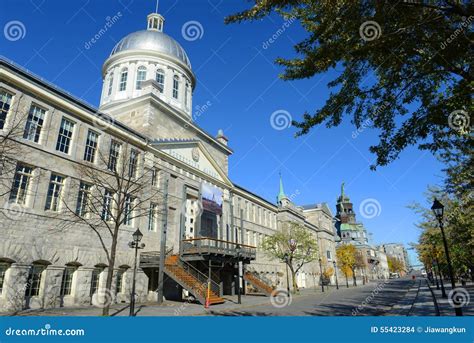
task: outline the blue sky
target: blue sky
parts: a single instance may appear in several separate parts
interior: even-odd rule
[[[412,148],[406,150],[397,161],[374,172],[368,169],[374,158],[368,150],[369,146],[376,143],[378,131],[367,129],[353,138],[354,127],[348,117],[340,127],[329,129],[320,126],[306,136],[295,139],[293,127],[277,130],[271,124],[272,113],[299,119],[305,110],[312,112],[324,103],[329,93],[326,85],[334,75],[330,73],[307,80],[288,82],[277,79],[281,69],[273,63],[275,57],[294,57],[292,45],[305,36],[297,22],[291,24],[271,44],[267,41],[283,26],[284,20],[276,16],[255,22],[230,25],[223,25],[224,16],[245,8],[250,3],[244,0],[228,2],[220,0],[161,0],[159,12],[166,18],[164,31],[182,44],[190,58],[198,81],[193,98],[195,112],[199,112],[199,107],[208,104],[208,109],[198,116],[197,123],[213,135],[222,127],[235,153],[230,159],[230,176],[234,182],[272,201],[278,192],[278,173],[282,173],[286,192],[298,205],[326,201],[333,211],[342,180],[346,182],[346,192],[351,198],[359,218],[373,234],[373,242],[411,242],[417,239],[419,232],[415,225],[417,218],[406,206],[414,201],[424,202],[423,193],[428,185],[441,183],[441,165],[428,153]],[[79,0],[3,0],[0,21],[2,30],[10,21],[20,21],[25,28],[19,40],[11,41],[0,35],[0,53],[51,82],[94,105],[98,106],[102,84],[101,66],[116,43],[128,33],[146,28],[146,15],[154,10],[155,0],[103,0],[99,1]],[[363,218],[359,212],[359,206],[365,199],[374,199],[380,204],[378,215],[372,218]],[[202,28],[197,40],[186,40],[181,29],[190,21],[197,21]],[[108,31],[86,50],[85,46],[118,11],[122,15]]]

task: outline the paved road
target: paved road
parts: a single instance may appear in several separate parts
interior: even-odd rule
[[[430,305],[429,290],[424,279],[411,280],[411,278],[402,278],[369,283],[368,285],[346,288],[343,284],[338,291],[334,286],[322,293],[320,289],[307,289],[302,291],[300,295],[292,296],[291,301],[286,298],[277,298],[280,302],[275,306],[269,297],[259,296],[243,296],[241,305],[236,303],[236,297],[228,297],[226,303],[206,309],[201,305],[193,303],[167,301],[161,306],[153,303],[143,304],[137,307],[139,316],[290,316],[350,316],[411,315],[429,314],[425,311],[434,312],[434,306]],[[42,315],[49,316],[101,316],[101,309],[89,307],[87,308],[65,308],[27,311],[19,314],[34,316]],[[116,316],[128,316],[128,304],[117,304],[112,307],[110,314]],[[419,292],[419,285],[425,287],[423,293]]]
[[[362,316],[368,316],[387,315],[394,305],[403,300],[409,290],[416,282],[407,278],[382,281],[377,283],[373,282],[364,286],[353,288],[348,288],[342,287],[338,290],[332,288],[324,293],[312,291],[306,292],[299,296],[292,297],[291,303],[287,306],[277,308],[269,302],[266,304],[252,305],[238,309],[229,309],[225,310],[211,309],[208,314],[220,316],[301,316],[309,315],[314,316],[336,316],[334,315],[347,316],[353,315]]]

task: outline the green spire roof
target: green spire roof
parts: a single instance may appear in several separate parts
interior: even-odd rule
[[[283,184],[281,174],[280,172],[280,184],[279,193],[277,197],[278,204],[282,199],[287,198],[287,197],[284,192]]]

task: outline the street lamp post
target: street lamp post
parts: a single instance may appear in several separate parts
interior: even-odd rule
[[[288,253],[285,253],[284,255],[284,259],[286,267],[286,272],[287,286],[287,290],[288,294],[290,294],[289,277],[288,264],[289,258]]]
[[[335,274],[336,284],[336,289],[339,289],[338,282],[337,270],[336,261],[333,261],[334,270]]]
[[[134,266],[133,272],[132,287],[130,303],[130,311],[129,315],[131,316],[135,316],[135,302],[136,280],[137,261],[138,253],[138,249],[142,249],[146,246],[145,245],[144,243],[139,244],[143,236],[143,235],[138,228],[132,235],[133,241],[129,242],[129,247],[135,249]]]
[[[238,299],[238,304],[241,304],[241,275],[240,264],[241,250],[241,246],[239,245],[236,246],[237,260],[237,273],[238,279],[237,283]]]
[[[323,274],[322,269],[322,260],[323,259],[319,258],[320,274],[320,278],[322,290],[323,293],[325,291],[324,288]]]
[[[440,288],[438,281],[438,279],[435,267],[434,268],[435,262],[433,258],[432,260],[432,266],[431,271],[432,269],[432,274],[433,274],[436,285],[437,290],[441,289]]]
[[[456,316],[462,316],[462,309],[459,304],[455,289],[455,281],[448,247],[444,231],[443,219],[444,211],[444,207],[442,203],[435,199],[431,208],[435,215],[438,220],[440,228],[442,235],[444,248],[447,262],[448,266],[448,270],[451,281],[452,291],[452,298],[455,309]]]

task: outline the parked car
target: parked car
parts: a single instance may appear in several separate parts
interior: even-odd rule
[[[426,278],[427,274],[426,270],[421,270],[421,273],[424,278],[425,276]]]
[[[390,273],[389,278],[392,279],[400,278],[400,277],[399,273]]]

